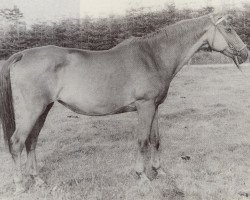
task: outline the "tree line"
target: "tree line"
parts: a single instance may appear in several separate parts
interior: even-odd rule
[[[0,10],[0,24],[2,21],[2,26],[0,29],[0,59],[5,59],[14,53],[28,48],[47,45],[55,45],[59,46],[93,50],[101,50],[110,49],[122,41],[132,36],[139,37],[155,31],[165,25],[169,25],[181,20],[200,16],[206,14],[210,13],[215,9],[212,7],[205,7],[197,10],[187,9],[178,10],[174,4],[166,6],[162,11],[151,11],[146,8],[131,9],[127,11],[125,16],[121,16],[111,15],[105,18],[94,19],[87,16],[81,19],[65,19],[53,22],[40,22],[33,24],[28,28],[24,20],[23,15],[20,10],[16,7],[12,9],[4,9]],[[237,32],[243,40],[245,42],[250,46],[250,6],[246,5],[246,11],[234,10],[229,10],[230,13],[236,16],[232,24]]]

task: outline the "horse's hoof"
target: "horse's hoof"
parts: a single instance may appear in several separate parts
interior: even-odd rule
[[[145,173],[141,173],[143,174],[140,174],[140,182],[141,184],[146,183],[150,183],[151,182],[149,178],[147,177]]]
[[[144,196],[148,194],[152,191],[153,191],[153,187],[152,187],[150,179],[147,177],[145,173],[143,173],[140,175],[139,186],[138,184],[139,188],[139,192],[141,196]]]
[[[250,192],[239,192],[238,194],[241,196],[245,197],[249,197],[250,196]]]

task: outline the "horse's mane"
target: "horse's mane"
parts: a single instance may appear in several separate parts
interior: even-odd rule
[[[205,15],[197,18],[189,19],[182,20],[174,24],[170,25],[166,25],[154,32],[148,34],[141,37],[131,37],[123,41],[122,43],[118,44],[118,46],[122,45],[126,45],[137,42],[153,39],[158,38],[165,37],[168,39],[179,40],[181,36],[182,37],[187,37],[187,34],[191,32],[194,33],[194,37],[198,38],[199,36],[200,38],[201,31],[208,22],[210,19],[209,15]]]

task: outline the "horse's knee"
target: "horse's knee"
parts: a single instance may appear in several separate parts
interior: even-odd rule
[[[160,141],[159,134],[157,134],[153,132],[152,134],[151,132],[150,139],[150,143],[157,149],[159,149],[160,143]]]

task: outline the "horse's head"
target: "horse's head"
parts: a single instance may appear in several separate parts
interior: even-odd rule
[[[247,46],[245,45],[231,25],[232,17],[231,15],[221,16],[217,14],[213,14],[215,15],[210,15],[211,21],[211,27],[210,25],[207,31],[207,41],[212,50],[220,52],[229,57],[233,59],[238,68],[240,66],[239,65],[247,60],[248,54]]]

